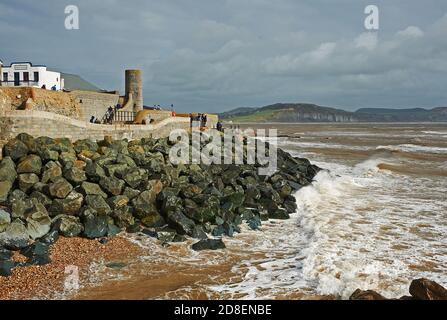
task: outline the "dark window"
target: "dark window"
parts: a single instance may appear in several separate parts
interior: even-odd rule
[[[8,82],[8,74],[9,73],[5,72],[3,74],[3,80],[4,82]]]
[[[29,82],[29,72],[24,72],[23,75],[23,81],[25,82]]]
[[[34,72],[34,82],[39,82],[40,81],[39,78],[39,72]]]

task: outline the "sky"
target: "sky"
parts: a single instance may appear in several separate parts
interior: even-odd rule
[[[124,91],[124,69],[134,68],[143,69],[145,105],[174,105],[177,111],[221,112],[240,107],[258,107],[280,102],[305,102],[351,110],[366,107],[380,107],[401,108],[447,106],[447,1],[441,0],[209,0],[0,0],[0,58],[6,64],[16,61],[29,61],[65,72],[78,74],[104,89]],[[365,6],[373,4],[379,8],[379,31],[365,30]],[[69,4],[79,7],[79,30],[67,30],[64,25],[66,17],[64,10]]]

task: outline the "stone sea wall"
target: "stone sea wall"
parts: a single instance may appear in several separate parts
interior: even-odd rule
[[[106,136],[110,136],[115,139],[121,139],[125,138],[132,139],[137,139],[147,137],[159,138],[168,136],[173,129],[189,129],[189,119],[176,117],[167,118],[153,125],[108,125],[94,124],[87,122],[74,119],[53,113],[41,111],[13,110],[15,111],[7,111],[0,114],[0,140],[7,141],[14,137],[18,134],[23,132],[35,136],[47,136],[53,138],[67,138],[76,140],[89,138],[95,140],[101,140]]]

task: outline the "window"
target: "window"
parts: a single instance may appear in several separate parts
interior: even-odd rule
[[[34,82],[39,82],[40,81],[39,78],[39,72],[34,72]]]
[[[3,80],[4,82],[8,82],[8,74],[9,73],[5,72],[3,74]]]
[[[29,82],[29,72],[24,72],[23,75],[23,81],[25,82]]]

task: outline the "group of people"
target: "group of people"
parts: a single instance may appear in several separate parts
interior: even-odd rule
[[[206,126],[207,122],[207,115],[205,114],[200,114],[200,113],[196,116],[190,113],[190,128],[199,126],[201,128]]]
[[[99,119],[98,120],[95,116],[91,116],[90,121],[90,123],[100,124],[101,123]]]
[[[116,110],[121,108],[121,105],[118,104],[114,109],[111,105],[109,108],[108,108],[103,118],[103,122],[102,123],[108,124],[112,124],[113,122]],[[101,124],[101,120],[92,115],[89,122],[91,123],[100,124]]]
[[[115,112],[114,108],[113,108],[110,106],[107,110],[107,111],[104,117],[105,119],[105,123],[112,124],[114,118]]]

